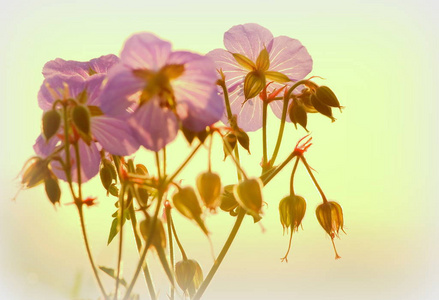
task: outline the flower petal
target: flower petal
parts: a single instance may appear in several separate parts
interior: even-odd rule
[[[126,114],[127,109],[132,105],[133,100],[131,97],[142,90],[146,83],[141,79],[133,75],[132,70],[121,64],[118,64],[109,71],[108,77],[108,81],[104,87],[100,96],[100,109],[106,114],[110,116],[119,117]]]
[[[45,78],[58,74],[61,74],[70,76],[79,75],[85,79],[88,78],[94,74],[106,74],[109,68],[110,68],[115,64],[119,62],[119,58],[112,54],[93,59],[88,62],[82,62],[70,60],[67,61],[61,58],[57,58],[46,63],[43,68],[42,72]]]
[[[149,150],[158,151],[164,147],[176,137],[178,132],[179,127],[176,116],[170,109],[160,107],[160,98],[153,98],[139,107],[128,120],[139,143]]]
[[[245,99],[242,89],[238,89],[229,94],[231,110],[233,114],[237,115],[237,120],[238,126],[246,132],[258,130],[262,127],[262,100],[258,97],[253,98],[249,99],[244,103]],[[222,119],[227,125],[228,122],[227,117]]]
[[[249,70],[244,69],[236,60],[231,53],[225,50],[221,49],[216,49],[206,54],[206,56],[211,58],[215,62],[215,66],[218,71],[221,70],[225,76],[225,80],[228,91],[232,91],[238,86],[243,83],[245,77]]]
[[[46,142],[46,141],[42,134],[40,134],[36,140],[35,145],[34,143],[33,148],[36,154],[44,158],[45,158],[51,154],[59,143],[60,143],[60,139],[56,136],[53,136],[50,140]]]
[[[155,71],[157,71],[164,66],[171,52],[171,44],[168,42],[160,39],[154,35],[149,33],[139,33],[132,36],[127,40],[121,53],[121,60],[124,65],[132,70],[141,69],[145,69]]]
[[[224,44],[227,50],[233,53],[238,53],[244,55],[254,62],[255,62],[261,51],[265,48],[270,52],[272,45],[273,36],[269,30],[257,24],[253,23],[247,23],[249,24],[239,25],[235,26],[228,30],[224,35]]]
[[[102,146],[105,150],[115,155],[126,156],[131,154],[135,152],[139,147],[138,141],[134,138],[133,133],[131,128],[125,121],[105,116],[99,116],[91,118],[91,130],[93,135],[96,139]]]
[[[312,59],[305,47],[301,43],[300,41],[284,36],[280,36],[273,39],[273,46],[270,52],[270,71],[275,71],[280,72],[289,77],[293,81],[297,81],[302,79],[311,72],[313,63]]]

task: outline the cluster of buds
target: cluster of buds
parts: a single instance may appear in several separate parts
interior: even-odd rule
[[[319,113],[328,117],[334,122],[335,120],[332,114],[332,107],[342,109],[336,96],[330,88],[326,86],[319,86],[308,79],[305,84],[305,88],[303,88],[300,94],[294,96],[292,101],[288,108],[288,113],[291,120],[297,128],[297,124],[301,125],[307,131],[307,113]]]

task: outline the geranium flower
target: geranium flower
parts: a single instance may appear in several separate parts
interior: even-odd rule
[[[140,33],[134,35],[127,40],[121,53],[121,63],[110,70],[108,74],[108,81],[102,93],[102,111],[106,114],[124,119],[126,111],[133,111],[127,119],[141,145],[153,151],[158,151],[175,138],[178,132],[180,124],[189,130],[197,132],[218,121],[222,116],[224,109],[223,101],[217,92],[215,83],[217,79],[214,63],[208,58],[197,54],[183,51],[172,52],[171,44],[149,33]]]
[[[293,82],[303,79],[312,70],[312,60],[305,47],[297,40],[284,36],[274,38],[270,31],[257,24],[250,23],[233,27],[224,34],[224,44],[227,51],[223,49],[216,49],[206,54],[215,61],[217,69],[222,71],[225,76],[226,84],[228,88],[230,102],[232,113],[237,115],[238,126],[246,131],[254,131],[262,127],[262,109],[263,105],[258,96],[270,80],[274,82],[270,87],[278,89]],[[281,117],[283,101],[273,101],[269,103],[276,116]],[[221,120],[228,124],[228,119],[225,114]]]
[[[90,140],[85,139],[80,135],[76,125],[71,122],[69,124],[69,139],[72,144],[70,148],[70,154],[72,170],[72,180],[77,182],[76,160],[74,148],[73,144],[77,143],[79,147],[81,166],[81,178],[83,182],[87,181],[93,177],[98,173],[101,156],[99,152],[102,148],[109,153],[123,156],[132,154],[138,149],[139,144],[134,137],[131,128],[122,120],[110,117],[104,115],[100,109],[100,90],[102,83],[106,76],[105,74],[96,74],[86,79],[78,75],[65,75],[58,73],[46,78],[39,92],[38,97],[40,107],[45,111],[51,110],[54,102],[58,100],[67,104],[70,111],[76,106],[80,106],[87,111],[90,123]],[[41,134],[38,138],[34,146],[35,152],[42,157],[46,157],[55,151],[59,151],[59,156],[65,161],[64,144],[64,125],[63,123],[57,135],[52,137],[47,141]],[[52,168],[58,177],[65,180],[66,178],[59,162],[55,161],[52,164]]]

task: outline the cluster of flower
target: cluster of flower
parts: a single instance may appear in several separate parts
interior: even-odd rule
[[[37,155],[27,162],[22,173],[23,188],[29,188],[44,183],[49,200],[54,204],[59,203],[61,194],[58,179],[66,181],[82,217],[82,205],[94,205],[94,198],[82,198],[81,184],[99,174],[103,185],[109,194],[119,197],[109,242],[119,233],[122,245],[122,229],[125,219],[135,218],[133,198],[137,200],[138,209],[146,216],[133,231],[144,237],[145,242],[137,241],[141,256],[138,270],[142,267],[146,252],[151,247],[155,248],[172,283],[176,279],[183,291],[198,299],[211,280],[204,281],[200,266],[195,260],[189,260],[179,242],[170,213],[171,206],[197,224],[205,234],[209,234],[203,220],[203,208],[215,211],[218,207],[237,217],[237,228],[245,215],[250,214],[256,222],[261,219],[263,201],[262,189],[293,157],[297,158],[292,175],[290,194],[281,201],[279,207],[282,226],[293,233],[301,224],[306,208],[305,199],[294,194],[293,179],[299,160],[303,162],[322,196],[323,202],[317,209],[316,214],[319,222],[332,239],[343,229],[343,216],[341,206],[337,203],[326,199],[304,157],[304,153],[310,145],[309,141],[296,147],[289,157],[280,165],[274,166],[286,120],[307,128],[307,113],[320,113],[334,120],[331,108],[341,107],[334,93],[328,88],[305,78],[312,69],[312,59],[303,45],[297,40],[285,36],[273,37],[270,31],[256,24],[233,26],[224,36],[225,49],[215,49],[204,56],[186,51],[172,51],[170,43],[148,33],[134,34],[126,42],[119,56],[107,55],[86,62],[66,61],[60,58],[47,62],[43,69],[44,81],[38,94],[39,107],[43,110],[42,131],[33,148]],[[231,157],[237,168],[239,183],[222,188],[220,176],[209,169],[197,177],[197,189],[180,186],[174,179],[195,153],[215,133],[222,137],[225,156]],[[261,177],[248,178],[240,164],[237,143],[249,151],[249,138],[246,132],[258,130],[262,127],[264,144]],[[180,129],[191,145],[194,139],[201,141],[178,170],[168,175],[166,168],[166,146],[175,139]],[[282,120],[274,154],[268,159],[266,144],[267,106]],[[145,166],[123,158],[135,153],[141,146],[156,153],[157,175],[152,177]],[[166,239],[176,239],[184,259],[170,268],[163,250],[166,246]],[[116,279],[116,296],[120,281],[120,256],[117,271],[106,268],[100,268]],[[167,238],[158,211],[165,208],[169,230]],[[166,200],[169,188],[176,188],[171,201]],[[128,287],[125,299],[129,297],[137,275]],[[108,297],[95,271],[98,283],[104,296]],[[120,191],[116,184],[120,180]],[[220,120],[225,126],[218,125]],[[96,270],[91,258],[92,267]]]

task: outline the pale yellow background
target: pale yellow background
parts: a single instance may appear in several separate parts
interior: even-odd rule
[[[82,243],[77,215],[73,206],[63,206],[55,210],[45,198],[43,187],[21,192],[15,202],[11,200],[20,186],[16,177],[24,161],[32,155],[32,146],[40,130],[41,111],[35,98],[42,81],[41,69],[45,62],[57,57],[85,61],[104,54],[119,53],[125,39],[135,32],[150,31],[172,42],[175,49],[186,49],[202,53],[221,47],[223,33],[235,24],[256,22],[270,29],[275,36],[284,35],[299,39],[307,48],[314,60],[313,74],[326,78],[322,83],[331,86],[346,109],[342,114],[335,112],[336,122],[331,124],[328,118],[313,116],[308,123],[315,141],[307,156],[310,163],[318,172],[317,177],[329,198],[338,201],[344,208],[347,235],[336,241],[342,259],[335,262],[329,238],[318,224],[313,211],[321,199],[302,167],[298,170],[297,191],[308,199],[308,208],[303,227],[295,237],[288,265],[279,261],[287,247],[287,237],[282,235],[277,209],[278,201],[288,193],[288,175],[291,165],[263,191],[268,204],[262,224],[265,232],[248,218],[215,278],[205,295],[205,299],[439,299],[439,257],[437,186],[438,120],[438,23],[433,1],[223,1],[79,1],[19,0],[8,4],[4,2],[0,11],[0,146],[0,187],[2,203],[0,213],[0,299],[98,299],[99,293],[95,286]],[[97,263],[115,267],[115,245],[106,246],[114,199],[107,198],[98,189],[99,179],[84,187],[88,195],[99,196],[99,205],[86,211],[87,223]],[[176,217],[180,234],[190,256],[198,258],[206,273],[212,261],[208,243],[197,228],[182,218]],[[233,222],[225,213],[207,218],[217,254]],[[261,155],[260,131],[251,135],[253,156],[243,154],[243,162],[249,174],[258,175]],[[236,179],[230,161],[222,162],[219,148],[213,167],[223,174],[224,183],[231,183]],[[169,147],[170,169],[175,168],[188,152],[180,139]],[[279,158],[283,158],[305,132],[290,125]],[[193,183],[192,175],[205,169],[206,155],[203,151],[196,160],[197,166],[183,173],[186,183]],[[128,245],[124,263],[126,279],[131,278],[136,257],[135,250]],[[160,268],[152,262],[161,299],[166,299],[167,285]],[[144,285],[140,279],[135,289],[147,300]],[[275,136],[279,121],[272,117],[270,131]],[[71,199],[66,192],[61,202],[68,203]],[[72,292],[76,282],[80,283],[79,293]],[[107,288],[114,282],[104,277]]]

